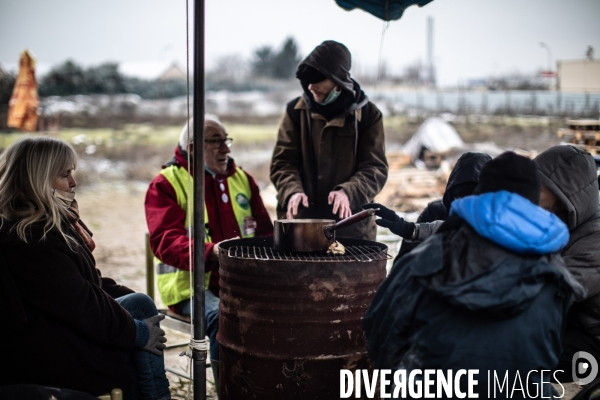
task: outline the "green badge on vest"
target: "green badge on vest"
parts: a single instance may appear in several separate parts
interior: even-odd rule
[[[242,193],[238,193],[235,198],[237,203],[241,208],[245,210],[249,209],[250,206],[248,198]]]

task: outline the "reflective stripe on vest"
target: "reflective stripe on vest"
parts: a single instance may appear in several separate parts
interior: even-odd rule
[[[190,272],[178,269],[164,263],[157,258],[157,284],[163,304],[169,306],[190,298]],[[238,167],[236,173],[227,178],[228,193],[235,217],[243,237],[253,237],[255,234],[245,235],[244,218],[253,216],[250,205],[251,191],[248,176]],[[164,169],[160,172],[171,184],[175,191],[178,204],[186,213],[185,226],[190,237],[193,233],[193,190],[190,190],[188,199],[188,186],[193,189],[193,177],[189,176],[186,169],[180,166],[173,165]],[[211,272],[205,273],[205,290],[209,287]],[[209,219],[205,203],[204,206],[205,227],[208,228]],[[205,242],[212,242],[208,229],[205,229]]]

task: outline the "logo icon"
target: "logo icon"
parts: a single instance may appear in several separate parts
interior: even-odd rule
[[[236,200],[238,204],[241,208],[245,210],[249,209],[250,205],[248,198],[242,193],[238,193],[236,196]]]
[[[598,364],[596,360],[590,353],[583,351],[579,351],[574,354],[572,358],[572,374],[573,382],[579,385],[586,385],[590,383],[597,377],[598,373]],[[587,376],[583,378],[580,377],[586,375]]]

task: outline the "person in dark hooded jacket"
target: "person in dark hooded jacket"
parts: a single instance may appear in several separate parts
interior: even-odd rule
[[[567,327],[563,342],[563,350],[557,370],[563,370],[557,376],[561,382],[572,382],[572,356],[579,351],[586,351],[600,361],[600,213],[597,169],[594,158],[586,151],[574,146],[566,145],[559,145],[546,150],[534,159],[541,175],[542,185],[540,205],[558,216],[569,227],[570,239],[560,253],[568,269],[587,291],[585,298],[574,304],[569,312]]]
[[[439,220],[445,220],[449,214],[451,204],[455,200],[472,194],[479,181],[480,174],[483,166],[493,158],[486,153],[474,152],[466,152],[459,157],[454,166],[449,176],[447,184],[442,199],[436,200],[428,204],[418,218],[416,223],[427,223]]]
[[[444,370],[477,369],[475,392],[482,398],[490,398],[487,387],[493,388],[495,376],[508,379],[508,385],[501,390],[497,386],[494,398],[548,397],[551,392],[549,373],[541,374],[541,370],[550,370],[556,365],[561,349],[561,335],[566,314],[573,296],[582,297],[583,289],[569,273],[557,252],[567,244],[569,234],[565,224],[554,215],[538,206],[540,179],[534,163],[526,158],[507,151],[486,164],[481,171],[480,181],[473,195],[452,202],[449,217],[439,231],[410,253],[397,261],[377,292],[365,316],[363,324],[369,355],[375,368],[411,371],[429,369]],[[462,392],[466,390],[465,378],[461,383]]]
[[[279,128],[277,143],[274,149],[269,176],[278,192],[278,218],[318,218],[339,220],[361,210],[361,205],[372,201],[385,185],[388,173],[382,117],[381,113],[374,104],[370,102],[358,83],[350,77],[351,57],[349,50],[342,44],[334,41],[325,41],[315,48],[299,65],[296,73],[304,92],[302,96],[293,100],[289,103]],[[337,231],[338,236],[374,240],[376,233],[376,226],[373,219],[368,219]]]
[[[371,203],[361,206],[365,209],[374,208],[379,210],[375,212],[381,219],[376,220],[376,224],[388,228],[394,233],[403,238],[396,260],[408,253],[434,233],[448,216],[451,204],[455,200],[472,194],[478,184],[481,171],[484,165],[492,159],[488,154],[476,152],[466,152],[459,157],[448,179],[443,198],[429,203],[418,218],[416,223],[409,222],[400,217],[392,210],[378,203]]]

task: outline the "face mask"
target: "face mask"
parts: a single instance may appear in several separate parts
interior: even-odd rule
[[[54,189],[53,190],[53,197],[57,198],[66,208],[70,207],[75,198],[75,192],[67,192]]]
[[[333,89],[332,89],[327,97],[324,102],[318,104],[324,105],[327,105],[333,102],[338,98],[341,93],[341,89],[339,89],[336,87]]]

